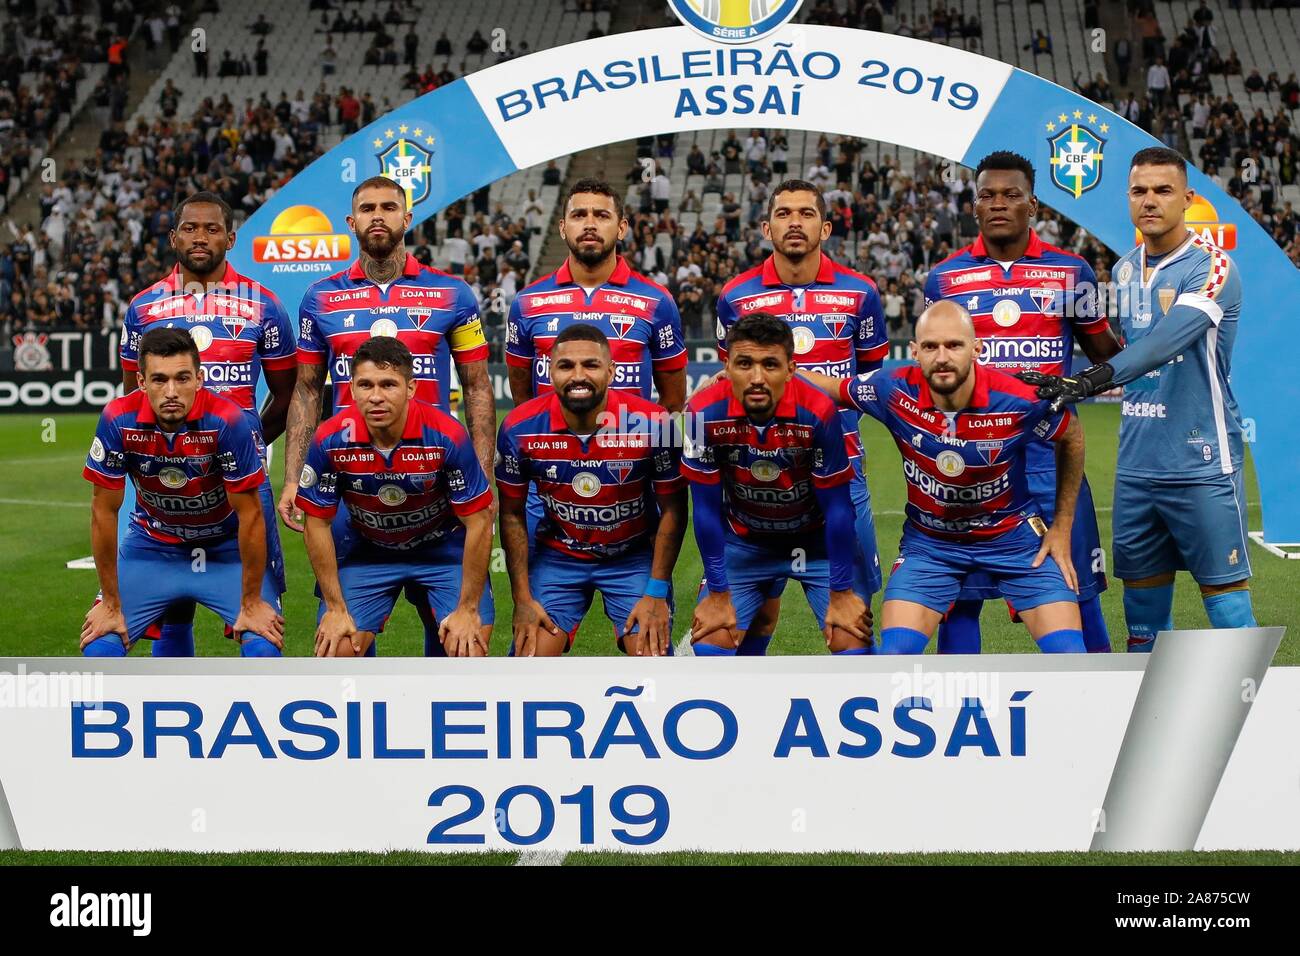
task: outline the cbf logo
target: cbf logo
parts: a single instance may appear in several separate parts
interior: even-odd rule
[[[761,38],[778,29],[793,18],[804,0],[669,0],[669,6],[684,24],[710,39],[726,43],[750,42]]]
[[[1103,152],[1106,141],[1088,125],[1081,122],[1084,118],[1083,110],[1074,110],[1072,116],[1062,111],[1054,121],[1048,121],[1045,128],[1049,135],[1051,177],[1054,184],[1077,199],[1085,192],[1099,185],[1102,173]],[[1089,113],[1086,122],[1094,125],[1097,121],[1097,114]],[[1109,125],[1103,122],[1099,128],[1101,133],[1108,133]]]
[[[395,181],[406,193],[408,209],[427,198],[431,189],[431,160],[435,138],[422,127],[411,127],[405,122],[394,127],[384,130],[382,137],[378,136],[372,141],[383,175]]]

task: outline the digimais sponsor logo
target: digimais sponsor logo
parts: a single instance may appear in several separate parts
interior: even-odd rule
[[[778,29],[794,17],[804,0],[669,0],[669,5],[681,22],[709,39],[727,43],[738,43],[755,41]]]
[[[336,263],[351,259],[351,235],[347,233],[336,233],[328,217],[317,208],[307,205],[294,205],[280,212],[272,222],[269,235],[259,236],[254,239],[253,250],[254,261],[261,264],[273,264],[271,273],[312,272],[332,272]]]

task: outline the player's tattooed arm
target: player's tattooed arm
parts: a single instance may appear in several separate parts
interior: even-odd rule
[[[294,503],[298,490],[298,482],[311,438],[319,422],[325,368],[324,364],[300,364],[297,368],[296,383],[288,413],[284,454],[285,462],[284,482],[277,509],[286,526],[296,531],[303,532],[302,515]]]
[[[338,574],[337,555],[329,520],[307,514],[304,524],[304,539],[310,563],[326,610],[316,630],[314,652],[317,657],[338,656],[338,648],[345,640],[351,643],[354,656],[362,656],[369,644],[358,631],[347,607]]]
[[[240,611],[233,627],[236,641],[242,641],[242,636],[246,631],[262,637],[283,651],[284,621],[281,615],[262,598],[261,591],[267,558],[266,531],[259,491],[234,492],[227,489],[227,497],[239,520],[238,544],[242,569]]]
[[[124,497],[124,488],[111,489],[96,484],[93,491],[91,514],[91,534],[92,552],[100,584],[101,598],[86,615],[81,633],[80,648],[84,649],[92,641],[109,634],[118,634],[126,647],[128,638],[124,616],[122,611],[118,580],[117,556],[118,540],[118,516]]]
[[[476,454],[485,475],[492,476],[495,451],[496,414],[494,397],[486,360],[458,364],[457,369],[463,392],[466,422]]]
[[[648,593],[640,597],[623,626],[624,647],[628,654],[634,656],[666,656],[671,638],[671,616],[667,598],[653,597]],[[684,538],[687,525],[687,512],[686,493],[684,489],[667,494],[656,495],[660,513],[660,520],[655,541],[650,576],[655,581],[670,581]]]
[[[284,434],[288,413],[296,386],[297,373],[295,368],[285,369],[263,370],[269,393],[269,399],[260,412],[263,436],[268,446]]]
[[[513,403],[517,406],[533,398],[532,367],[518,367],[510,364],[507,368],[508,381]]]
[[[540,604],[532,597],[528,576],[528,544],[524,496],[502,495],[500,503],[500,531],[514,603],[512,630],[516,656],[535,656],[539,631],[546,630],[557,638],[561,633]]]
[[[670,412],[678,412],[684,408],[686,401],[686,368],[663,370],[653,372],[653,379],[658,395],[658,403]]]
[[[466,528],[462,565],[463,571],[458,605],[440,624],[439,637],[449,657],[487,657],[488,648],[483,644],[483,629],[478,609],[486,582],[492,546],[493,524],[491,511],[485,508],[459,518]]]
[[[1084,470],[1084,434],[1077,415],[1072,414],[1067,428],[1056,441],[1057,482],[1054,520],[1043,540],[1032,566],[1038,567],[1049,553],[1055,559],[1068,585],[1077,593],[1078,589],[1077,573],[1071,562],[1071,541],[1072,525]]]

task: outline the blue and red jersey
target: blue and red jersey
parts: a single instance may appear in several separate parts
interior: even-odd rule
[[[407,420],[398,444],[385,453],[374,446],[363,415],[354,405],[320,424],[311,443],[300,478],[296,504],[304,513],[330,521],[341,503],[346,507],[350,525],[358,540],[386,552],[408,553],[417,548],[437,545],[464,534],[459,517],[490,507],[492,494],[465,429],[456,419],[432,405],[415,399],[408,406]]]
[[[854,473],[847,454],[837,406],[823,393],[798,377],[789,380],[770,420],[761,426],[753,423],[733,394],[731,382],[723,379],[697,393],[687,404],[682,470],[688,481],[705,484],[723,483],[723,513],[731,532],[742,538],[761,541],[824,530],[825,519],[813,489],[834,487],[851,481]],[[845,541],[855,540],[853,525],[844,529]]]
[[[130,518],[130,527],[157,542],[178,545],[227,539],[238,535],[238,520],[226,493],[256,491],[265,477],[252,426],[243,410],[233,402],[201,387],[186,420],[174,434],[161,430],[145,392],[138,389],[110,403],[101,415],[82,475],[89,481],[109,489],[122,489],[129,474],[136,491],[135,509]]]
[[[205,389],[230,399],[247,412],[260,430],[256,401],[256,389],[259,369],[276,370],[296,368],[296,338],[291,321],[276,296],[268,288],[238,273],[228,263],[221,280],[201,293],[185,288],[179,264],[171,273],[135,296],[126,311],[119,355],[125,371],[138,369],[140,337],[152,328],[173,327],[187,328],[198,347]]]
[[[848,377],[879,368],[888,353],[889,345],[880,296],[873,280],[842,265],[822,253],[817,279],[809,286],[791,287],[781,281],[772,257],[735,277],[723,287],[717,303],[718,318],[716,332],[720,356],[726,361],[726,333],[738,319],[755,312],[774,313],[792,327],[797,364],[832,377]],[[841,410],[849,458],[860,458],[862,451],[856,411]]]
[[[1043,242],[1032,230],[1025,255],[1006,266],[988,256],[982,237],[938,264],[930,271],[925,288],[926,305],[945,298],[960,304],[971,314],[981,346],[980,363],[1009,375],[1028,369],[1054,375],[1069,375],[1075,334],[1091,335],[1108,329],[1093,269],[1081,257]],[[1040,445],[1029,452],[1030,471],[1053,471],[1055,466],[1050,447]]]
[[[937,408],[920,368],[912,365],[887,374],[882,370],[841,382],[841,399],[883,423],[890,431],[902,455],[907,491],[906,517],[913,528],[945,540],[988,540],[1006,533],[1041,512],[1030,493],[1026,478],[1026,449],[1037,442],[1053,442],[1063,435],[1070,421],[1069,409],[1053,414],[1048,402],[1037,400],[1034,389],[1012,377],[975,363],[972,372],[976,379],[969,407],[951,414]]]
[[[498,436],[496,474],[498,492],[504,497],[525,497],[532,482],[545,510],[536,530],[535,544],[581,560],[609,559],[652,546],[660,517],[656,495],[669,494],[684,487],[676,427],[666,410],[642,397],[610,389],[601,421],[609,423],[587,437],[573,433],[567,426],[558,396],[552,391],[519,405],[503,420]]]
[[[557,271],[526,286],[514,299],[508,317],[505,355],[508,366],[532,369],[533,393],[536,397],[551,392],[550,355],[554,340],[562,330],[576,322],[590,322],[603,331],[609,340],[615,369],[611,389],[651,399],[654,372],[685,368],[687,360],[679,312],[670,292],[631,269],[621,255],[608,281],[590,292],[575,283],[567,259]]]
[[[352,405],[350,386],[352,357],[358,347],[373,336],[393,336],[408,347],[414,359],[414,377],[417,383],[416,398],[449,411],[451,358],[459,364],[487,360],[488,353],[475,296],[465,281],[421,264],[408,253],[402,274],[384,289],[366,277],[359,260],[348,269],[315,281],[303,296],[299,311],[298,362],[327,366],[334,389],[334,410],[339,411]]]

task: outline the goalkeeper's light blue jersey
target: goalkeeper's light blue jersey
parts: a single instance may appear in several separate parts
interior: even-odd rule
[[[1199,479],[1232,474],[1242,466],[1242,428],[1238,405],[1231,388],[1231,357],[1240,315],[1242,291],[1238,271],[1227,253],[1190,231],[1186,242],[1157,262],[1147,276],[1145,245],[1140,245],[1117,262],[1111,273],[1119,289],[1118,314],[1126,346],[1130,346],[1152,332],[1163,321],[1179,321],[1165,318],[1175,307],[1188,306],[1208,319],[1206,332],[1175,358],[1124,386],[1117,474],[1153,478]]]

